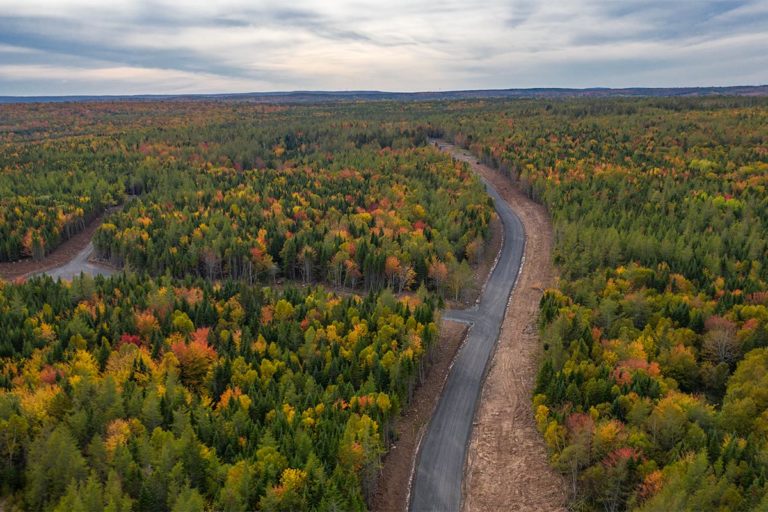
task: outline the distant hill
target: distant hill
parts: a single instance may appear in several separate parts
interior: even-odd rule
[[[356,91],[316,91],[262,92],[218,94],[164,95],[117,95],[113,96],[101,95],[63,96],[0,96],[0,103],[65,102],[132,100],[136,101],[203,100],[234,100],[270,103],[310,103],[336,101],[357,101],[398,100],[407,101],[430,100],[501,98],[553,98],[586,97],[602,98],[607,97],[693,97],[723,95],[750,96],[768,96],[768,85],[752,86],[704,87],[656,88],[587,88],[583,89],[563,88],[537,88],[412,92]]]

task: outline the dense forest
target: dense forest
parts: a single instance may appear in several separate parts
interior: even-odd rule
[[[125,136],[129,132],[136,134],[141,130],[180,123],[183,116],[196,126],[190,106],[169,108],[137,103],[129,107],[106,104],[83,105],[66,104],[53,108],[46,104],[18,105],[4,105],[0,117],[0,261],[14,261],[24,257],[40,259],[61,243],[83,229],[87,223],[107,208],[122,203],[126,195],[139,192],[149,170],[141,167],[142,155],[126,146]]]
[[[471,266],[481,256],[493,208],[478,180],[468,170],[426,147],[424,131],[390,123],[359,120],[366,113],[353,111],[340,119],[328,119],[328,112],[317,108],[275,109],[256,107],[239,109],[203,104],[199,112],[187,113],[191,121],[182,123],[172,109],[161,126],[144,125],[144,112],[133,113],[133,124],[111,129],[109,136],[87,136],[89,123],[84,121],[83,135],[29,139],[28,130],[15,130],[0,162],[6,170],[0,178],[2,194],[0,259],[39,258],[83,227],[89,219],[120,202],[124,208],[111,214],[93,239],[101,258],[120,266],[179,277],[187,275],[272,284],[278,277],[369,290],[390,286],[399,292],[425,285],[456,298],[471,286]],[[111,120],[115,106],[101,114]],[[53,125],[54,134],[66,128]]]
[[[768,101],[762,98],[689,98],[372,102],[282,106],[237,102],[119,102],[0,106],[0,261],[42,257],[103,212],[107,216],[93,239],[100,257],[129,270],[115,277],[56,283],[45,277],[0,285],[0,447],[4,456],[0,490],[9,504],[31,510],[231,510],[362,509],[391,436],[391,420],[406,404],[437,336],[436,311],[443,296],[455,297],[472,285],[471,267],[486,246],[492,209],[479,181],[465,167],[427,146],[428,136],[452,139],[504,173],[549,210],[554,222],[558,285],[543,295],[539,320],[543,356],[532,409],[554,465],[567,477],[574,510],[768,510],[768,153]]]
[[[768,506],[768,259],[766,236],[768,229],[768,103],[763,99],[712,99],[533,102],[492,106],[487,113],[466,106],[457,108],[453,129],[446,124],[446,132],[484,160],[499,167],[550,210],[556,230],[555,262],[560,272],[559,287],[542,298],[540,320],[544,357],[533,402],[537,424],[552,454],[552,463],[567,476],[574,510],[766,510]]]
[[[398,111],[391,106],[376,114],[359,108],[279,107],[214,102],[4,106],[0,163],[0,260],[41,259],[99,215],[106,215],[92,239],[99,257],[127,270],[111,279],[84,276],[66,284],[43,276],[0,285],[0,444],[4,458],[0,488],[8,506],[29,510],[361,510],[371,495],[382,456],[393,440],[392,420],[409,401],[438,337],[434,314],[444,295],[458,298],[474,286],[472,266],[483,253],[493,209],[480,181],[466,168],[427,146],[425,129],[387,119]]]
[[[126,274],[112,279],[82,277],[69,284],[40,277],[23,284],[0,286],[0,327],[4,331],[0,402],[0,441],[5,459],[1,471],[4,493],[16,493],[20,504],[27,510],[173,510],[303,510],[312,507],[322,510],[363,509],[365,493],[370,491],[378,461],[388,443],[390,420],[408,399],[423,362],[437,335],[430,298],[414,296],[399,300],[390,292],[341,298],[320,288],[288,289],[282,293],[232,282],[154,280]]]

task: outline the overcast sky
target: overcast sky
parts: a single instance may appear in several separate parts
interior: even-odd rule
[[[418,0],[281,0],[177,0],[0,0],[0,95],[122,94],[371,89],[405,91],[538,87],[745,85],[768,83],[768,0],[455,0],[425,2]]]

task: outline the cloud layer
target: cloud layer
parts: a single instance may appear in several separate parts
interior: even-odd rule
[[[270,0],[188,0],[184,2],[111,0],[0,0],[0,95],[111,94],[222,92],[312,89],[335,90],[369,89],[406,91],[522,87],[656,86],[768,84],[768,0],[448,0],[444,2],[344,0],[278,2]]]

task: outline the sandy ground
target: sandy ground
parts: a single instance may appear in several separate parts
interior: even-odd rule
[[[553,233],[549,216],[544,207],[533,202],[513,186],[507,178],[483,165],[473,164],[473,168],[491,182],[523,222],[527,236],[524,265],[505,316],[499,341],[484,387],[476,416],[465,469],[463,511],[468,512],[511,511],[566,511],[566,488],[560,475],[549,466],[546,446],[536,428],[531,405],[532,390],[538,366],[540,347],[536,325],[539,301],[544,288],[552,285],[555,277],[550,257],[553,241]]]

